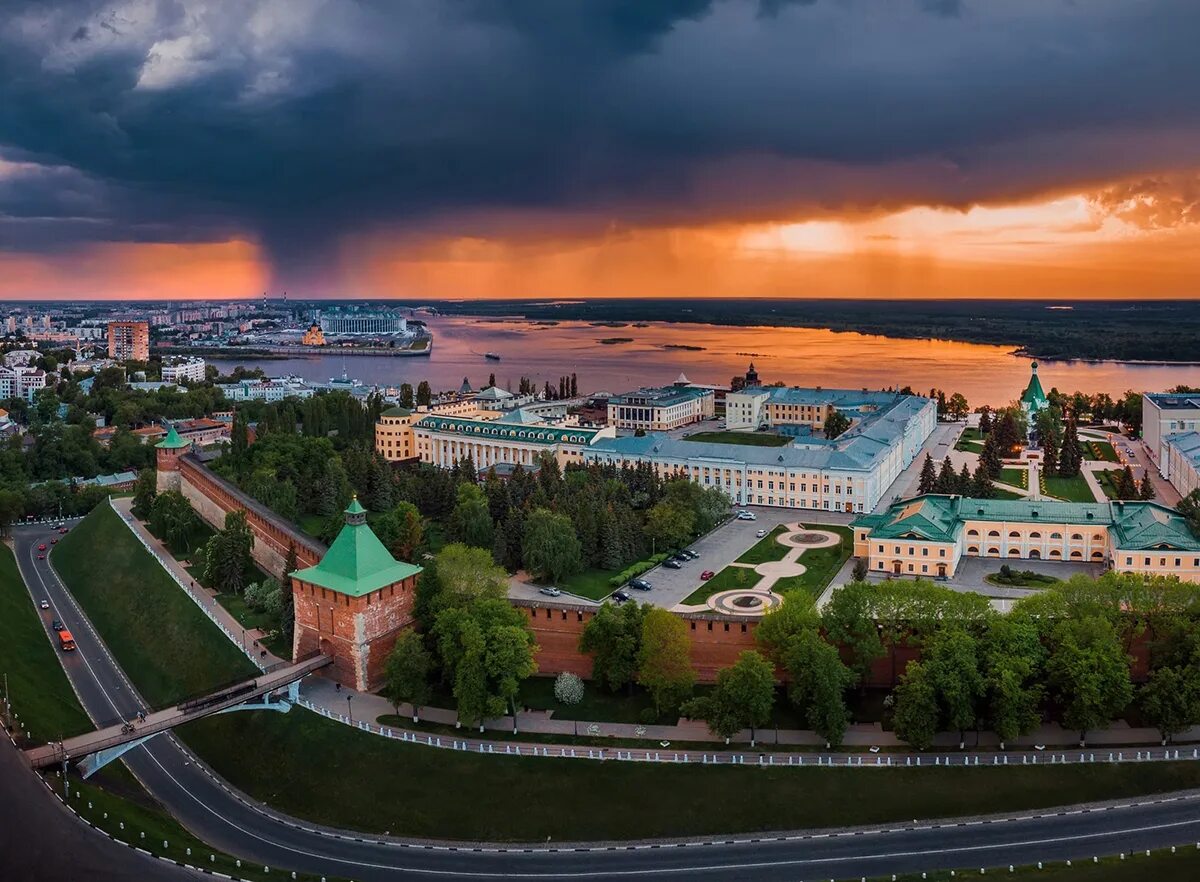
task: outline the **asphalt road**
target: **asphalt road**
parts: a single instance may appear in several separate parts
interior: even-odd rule
[[[729,837],[715,842],[650,843],[579,846],[506,847],[412,843],[321,830],[256,806],[210,775],[172,736],[161,736],[125,754],[125,761],[144,786],[192,832],[219,849],[266,865],[370,882],[431,877],[453,878],[613,880],[668,875],[690,878],[768,880],[867,876],[955,867],[1001,866],[1161,847],[1200,841],[1200,791],[1098,807],[1066,809],[1033,815],[905,824],[876,828],[774,835]],[[67,672],[88,712],[100,719],[131,715],[144,705],[45,561],[36,560],[36,546],[50,535],[44,529],[21,528],[13,532],[19,566],[35,598],[48,597],[55,615],[73,631],[79,650],[65,659]],[[28,839],[0,839],[22,862],[54,845],[61,854],[88,859],[91,833],[80,826],[75,836],[49,824]],[[4,774],[1,787],[18,799],[23,776]],[[127,875],[107,878],[152,878],[132,867]],[[747,786],[753,786],[753,770],[747,770]],[[41,799],[54,803],[54,797],[43,791]],[[38,798],[28,793],[22,801],[35,802]]]

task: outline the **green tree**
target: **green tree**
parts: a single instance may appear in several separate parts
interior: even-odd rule
[[[1144,476],[1139,486],[1139,494],[1138,498],[1144,501],[1154,500],[1156,494],[1151,476],[1148,472]]]
[[[486,498],[479,486],[473,483],[464,483],[459,485],[457,492],[457,502],[450,516],[449,527],[451,536],[464,544],[480,548],[491,549],[493,540],[493,524]]]
[[[653,607],[646,612],[643,619],[643,630],[639,658],[638,683],[648,690],[660,716],[676,709],[689,696],[694,685],[695,677],[690,660],[690,640],[684,620],[660,607]]]
[[[1124,652],[1119,638],[1111,622],[1103,617],[1093,615],[1060,622],[1053,630],[1053,647],[1047,663],[1048,678],[1054,699],[1062,711],[1062,725],[1079,731],[1082,746],[1088,730],[1105,726],[1129,705],[1132,695],[1128,658]]]
[[[380,540],[394,557],[403,561],[411,561],[415,559],[417,550],[422,544],[424,537],[424,522],[419,510],[410,502],[404,501],[399,503],[391,510],[372,522],[372,529]]]
[[[147,468],[139,471],[135,486],[132,507],[132,511],[135,516],[143,520],[148,518],[157,493],[157,473],[155,469]]]
[[[918,489],[918,494],[923,495],[933,492],[938,479],[936,468],[933,460],[931,454],[927,453],[923,462],[919,478]]]
[[[965,420],[969,411],[969,405],[967,399],[960,393],[956,392],[951,395],[947,405],[947,411],[949,416],[954,420]]]
[[[955,492],[957,488],[957,474],[954,469],[952,462],[948,454],[944,459],[934,485],[934,492],[940,494],[950,494]]]
[[[826,439],[835,439],[845,432],[851,425],[850,419],[840,411],[834,410],[826,419],[824,423],[824,434]]]
[[[993,729],[1004,744],[1032,731],[1041,723],[1040,707],[1044,692],[1041,680],[1046,653],[1037,625],[1027,617],[1019,613],[993,619],[985,634],[982,650],[983,668],[986,686],[988,713]]]
[[[850,653],[851,662],[850,666],[856,677],[857,682],[862,683],[868,681],[873,663],[884,655],[885,651],[876,621],[873,601],[877,593],[876,586],[868,583],[851,583],[833,591],[821,614],[821,622],[830,643],[845,647]]]
[[[1186,666],[1161,667],[1151,671],[1147,680],[1139,691],[1139,703],[1145,720],[1159,730],[1164,744],[1170,742],[1176,734],[1200,723],[1200,672],[1194,664]]]
[[[570,518],[543,508],[539,508],[532,511],[525,520],[522,555],[525,568],[536,581],[558,581],[578,571],[581,567],[581,547]]]
[[[592,678],[614,692],[633,684],[638,673],[645,607],[631,601],[619,606],[609,603],[603,604],[585,626],[579,640],[579,650],[593,656]]]
[[[248,582],[246,577],[251,564],[251,552],[253,545],[253,536],[243,511],[232,511],[226,514],[223,530],[218,531],[207,543],[205,553],[205,580],[219,592],[240,593]]]
[[[414,406],[414,394],[412,384],[407,382],[401,384],[398,402],[399,406],[411,410]]]
[[[158,536],[171,548],[184,551],[190,551],[189,541],[193,532],[199,524],[198,518],[187,499],[178,490],[169,490],[156,496],[150,510],[149,522],[152,531]]]
[[[426,380],[421,380],[418,385],[416,395],[416,406],[429,406],[432,401],[432,394],[430,386]]]
[[[432,577],[428,599],[423,601],[429,604],[435,616],[438,610],[450,607],[464,607],[484,599],[502,599],[507,595],[508,575],[493,560],[489,551],[452,542],[441,550],[426,570]]]
[[[807,724],[833,747],[839,746],[850,721],[850,716],[845,701],[845,691],[855,683],[855,674],[842,663],[838,649],[825,642],[815,628],[802,631],[789,639],[780,656],[780,663],[787,673],[789,682],[788,699],[803,713]]]
[[[976,726],[976,708],[984,693],[984,678],[980,672],[975,638],[963,628],[952,624],[937,631],[924,644],[923,667],[929,683],[936,693],[942,712],[942,717],[948,726],[959,731],[960,743],[964,740],[965,731]]]
[[[695,527],[695,516],[692,511],[676,503],[664,500],[651,508],[647,513],[645,527],[646,536],[654,542],[655,548],[665,551],[683,546],[691,540]]]
[[[894,693],[895,699],[893,725],[897,736],[915,748],[922,750],[932,745],[934,737],[938,730],[939,710],[936,691],[922,663],[910,663]]]
[[[432,667],[432,659],[420,635],[412,629],[406,629],[399,636],[386,662],[382,695],[391,702],[397,714],[401,703],[412,704],[414,723],[418,720],[420,707],[427,703],[431,693],[429,678]]]
[[[693,719],[705,719],[712,733],[728,741],[745,727],[750,729],[752,747],[755,739],[755,730],[769,722],[774,700],[773,666],[757,651],[747,650],[740,654],[735,664],[718,672],[715,687],[708,695],[688,701],[683,705],[682,714]]]

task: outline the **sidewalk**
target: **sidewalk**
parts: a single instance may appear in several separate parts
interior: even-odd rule
[[[133,516],[131,510],[133,501],[131,497],[113,498],[112,504],[125,522],[157,555],[160,561],[192,597],[200,605],[231,634],[242,634],[242,649],[248,653],[257,650],[257,659],[262,665],[269,666],[285,661],[267,650],[259,642],[265,635],[260,629],[247,629],[216,600],[217,593],[200,585],[179,561],[175,559],[164,543],[152,534],[143,523]]]
[[[549,711],[530,711],[517,714],[518,732],[545,735],[603,737],[674,742],[710,742],[718,747],[724,741],[713,736],[703,721],[681,720],[677,725],[646,725],[606,722],[555,720]],[[379,717],[396,714],[390,702],[380,696],[344,688],[338,691],[333,682],[320,675],[302,680],[300,695],[319,710],[360,723],[375,724]],[[1088,746],[1159,745],[1161,740],[1156,729],[1131,727],[1118,720],[1108,729],[1088,732]],[[842,742],[846,748],[905,748],[905,743],[875,722],[850,725]],[[1065,730],[1057,724],[1046,724],[1029,735],[1008,743],[1011,748],[1038,747],[1073,748],[1078,745],[1078,732]],[[755,732],[757,744],[766,747],[774,744],[823,748],[825,741],[810,730],[762,728]],[[455,726],[457,715],[453,709],[422,707],[418,716],[421,721],[450,726]],[[993,732],[981,732],[977,740],[974,732],[967,732],[964,740],[971,748],[998,749],[1000,742]],[[513,720],[510,715],[485,721],[484,730],[513,732]],[[945,732],[935,737],[934,748],[958,749],[958,733]],[[1200,742],[1200,725],[1175,736],[1175,744]],[[732,743],[750,744],[750,730],[744,730],[732,739]],[[412,719],[412,707],[401,703],[399,717]],[[479,730],[464,726],[462,730],[465,737]]]

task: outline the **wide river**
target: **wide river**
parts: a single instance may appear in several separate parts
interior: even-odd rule
[[[1029,359],[1012,355],[1010,348],[935,340],[910,340],[804,328],[752,327],[655,323],[609,327],[580,322],[551,324],[457,316],[427,318],[435,340],[429,357],[343,356],[331,354],[279,359],[211,359],[225,373],[237,364],[260,366],[270,376],[294,375],[322,382],[345,372],[365,383],[391,385],[428,380],[435,390],[457,388],[465,376],[478,389],[494,371],[498,385],[515,387],[521,375],[555,383],[560,375],[576,373],[580,392],[617,392],[673,382],[682,371],[693,382],[727,383],[753,361],[763,382],[832,388],[883,388],[910,385],[919,392],[935,387],[964,394],[972,405],[1004,405],[1019,396],[1029,378]],[[1065,391],[1106,392],[1117,398],[1127,390],[1161,391],[1179,384],[1200,385],[1200,366],[1135,365],[1112,362],[1049,362],[1039,368],[1044,387]],[[501,355],[500,362],[484,359],[486,351]]]

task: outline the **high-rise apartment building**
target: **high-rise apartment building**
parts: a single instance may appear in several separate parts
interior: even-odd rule
[[[149,361],[149,324],[143,321],[118,321],[108,323],[108,357],[121,361],[128,360]]]

